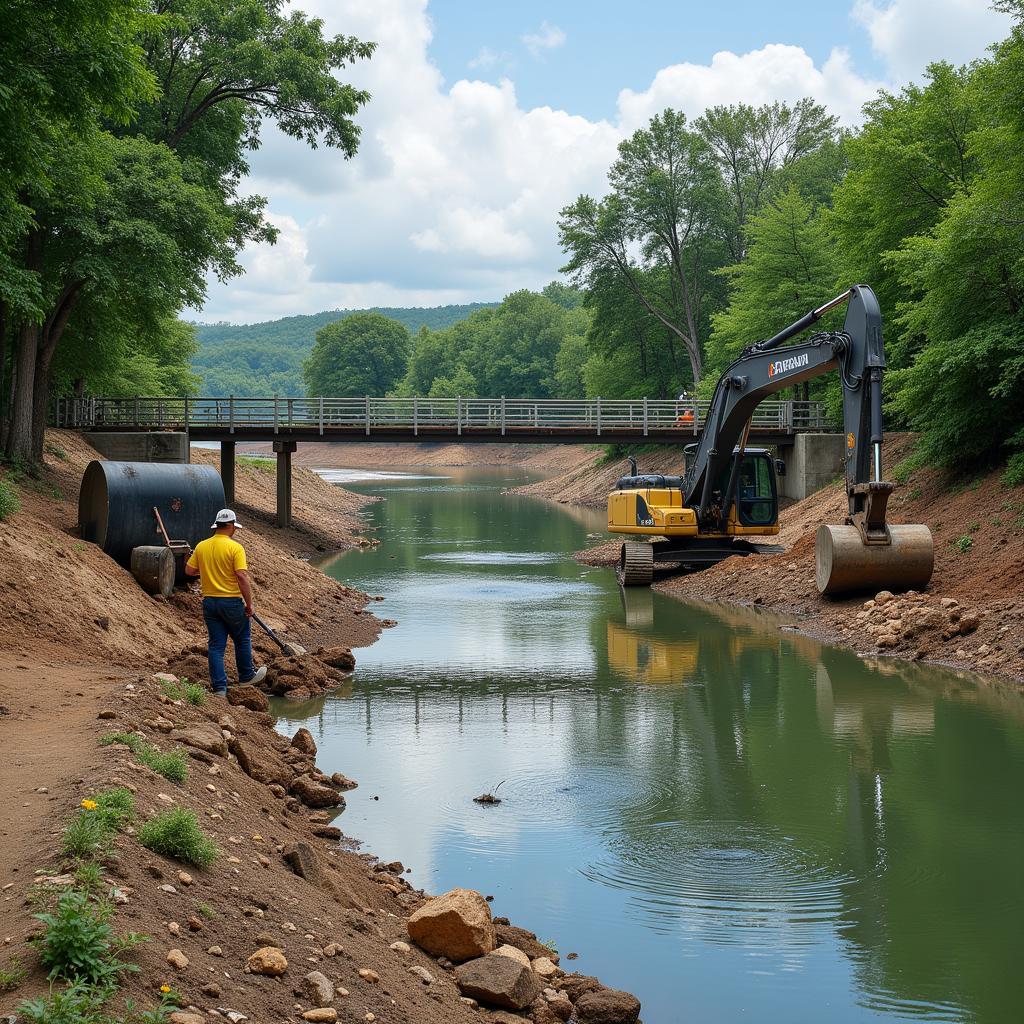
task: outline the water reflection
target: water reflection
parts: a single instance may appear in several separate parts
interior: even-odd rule
[[[417,883],[433,889],[468,883],[496,895],[496,908],[582,954],[581,968],[641,994],[647,1024],[681,1021],[1017,1020],[1020,859],[1024,844],[1024,703],[1014,692],[916,665],[859,659],[742,612],[681,604],[645,591],[623,597],[607,572],[586,570],[556,555],[580,548],[595,520],[497,493],[502,480],[477,476],[464,490],[426,483],[383,490],[389,500],[374,508],[385,543],[379,550],[341,559],[327,569],[386,598],[382,611],[401,623],[362,655],[350,691],[286,710],[285,729],[306,723],[318,738],[324,767],[359,777],[343,825],[378,853],[413,864]],[[504,779],[500,807],[479,808],[470,797]]]

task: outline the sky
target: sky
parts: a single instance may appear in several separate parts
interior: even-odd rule
[[[342,72],[342,78],[370,91],[373,98],[356,118],[363,131],[359,151],[352,161],[327,148],[311,149],[266,125],[244,191],[268,197],[268,217],[280,231],[277,245],[250,245],[241,256],[247,274],[223,283],[211,279],[207,303],[191,315],[198,321],[245,323],[330,309],[494,301],[519,288],[538,288],[559,276],[558,211],[582,193],[602,196],[617,144],[668,106],[694,117],[713,104],[816,98],[849,126],[857,125],[861,106],[881,88],[895,89],[920,76],[929,61],[968,62],[1008,33],[1009,18],[990,9],[987,0],[724,0],[517,0],[297,0],[291,6],[323,19],[326,31],[378,42],[374,57]]]

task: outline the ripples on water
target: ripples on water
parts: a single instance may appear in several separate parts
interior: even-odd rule
[[[388,499],[372,508],[383,546],[337,559],[326,570],[360,588],[387,596],[380,611],[400,624],[358,655],[358,672],[336,696],[285,709],[282,729],[307,724],[318,741],[322,766],[358,777],[342,825],[380,855],[413,865],[415,883],[437,892],[459,883],[495,895],[495,910],[582,954],[575,967],[640,995],[646,1024],[747,1021],[772,1022],[1014,1021],[1020,1018],[1018,989],[1024,835],[1024,706],[1020,698],[919,666],[863,661],[740,613],[685,606],[646,591],[622,596],[608,571],[582,569],[569,558],[601,524],[601,516],[499,494],[509,475],[452,470],[450,480],[367,484]],[[481,808],[471,798],[500,784],[501,805]]]

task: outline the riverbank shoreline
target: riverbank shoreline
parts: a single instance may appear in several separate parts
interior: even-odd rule
[[[886,460],[898,484],[889,505],[891,522],[922,522],[932,529],[935,546],[935,571],[926,593],[823,598],[814,585],[814,534],[820,524],[842,522],[846,512],[846,498],[840,481],[781,509],[778,543],[786,549],[782,554],[730,559],[701,573],[662,579],[654,587],[670,596],[770,610],[816,640],[852,649],[859,654],[892,657],[996,676],[1024,686],[1024,581],[1019,570],[1024,561],[1024,486],[1008,487],[997,469],[966,480],[952,479],[938,469],[921,465],[914,459],[914,437],[894,434],[886,443]],[[597,461],[564,475],[516,488],[515,492],[564,503],[601,507],[618,477],[629,471],[627,461]],[[617,564],[621,539],[612,539],[575,555],[582,564],[607,567]],[[652,472],[678,471],[681,454],[667,450],[641,456],[641,469]]]
[[[22,510],[0,525],[6,598],[0,609],[0,737],[8,764],[8,798],[0,815],[0,970],[16,981],[0,987],[0,1015],[49,991],[34,943],[43,929],[35,913],[55,906],[60,893],[80,888],[81,863],[95,863],[102,872],[98,890],[112,900],[114,931],[149,936],[128,957],[140,970],[125,976],[108,1009],[118,1015],[125,997],[144,1008],[158,1004],[165,984],[180,1002],[173,1024],[194,1024],[203,1019],[388,1021],[430,1024],[476,1020],[564,1020],[584,995],[605,1002],[621,997],[623,1020],[636,1020],[632,998],[557,968],[558,954],[501,917],[487,926],[490,943],[512,948],[529,966],[516,982],[530,997],[519,1014],[485,1009],[460,991],[453,963],[410,942],[408,919],[431,899],[406,880],[403,866],[345,850],[334,818],[343,808],[349,780],[319,772],[313,738],[303,729],[292,739],[277,733],[262,690],[233,686],[227,703],[200,692],[194,704],[185,695],[185,681],[205,679],[205,648],[197,595],[178,591],[167,601],[149,597],[98,549],[75,539],[78,479],[93,453],[74,433],[48,434],[46,467],[39,481],[22,481]],[[296,529],[282,532],[272,525],[273,476],[260,465],[241,465],[238,479],[239,511],[261,610],[292,639],[315,651],[302,667],[257,640],[258,658],[270,664],[266,689],[302,701],[336,687],[352,666],[351,649],[374,642],[384,624],[368,612],[369,596],[334,581],[308,564],[309,556],[371,543],[358,512],[372,500],[325,483],[307,470],[295,472]],[[88,802],[111,790],[130,791],[136,817],[95,858],[80,862],[61,850],[67,824],[90,812]],[[169,811],[189,813],[221,852],[209,867],[197,867],[140,847],[138,827]],[[185,766],[183,776],[166,777],[151,766],[166,756]],[[275,949],[286,962],[282,975],[260,973]]]

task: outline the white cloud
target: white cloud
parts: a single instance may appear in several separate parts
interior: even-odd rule
[[[486,69],[494,66],[500,59],[498,54],[487,46],[484,46],[478,51],[477,55],[468,62],[469,69]]]
[[[566,42],[566,33],[559,27],[544,20],[536,33],[530,33],[522,35],[520,39],[534,58],[539,58],[544,51],[561,47]]]
[[[681,63],[660,69],[644,90],[622,89],[614,119],[592,120],[546,106],[524,109],[510,78],[491,83],[467,78],[448,84],[427,54],[432,30],[425,0],[302,0],[301,8],[324,18],[327,30],[382,42],[372,59],[344,72],[346,79],[370,91],[373,99],[357,118],[364,130],[359,152],[352,162],[325,148],[312,151],[268,125],[261,148],[252,157],[251,191],[267,196],[282,237],[277,246],[251,246],[242,257],[249,275],[222,285],[214,283],[201,319],[245,322],[330,308],[374,305],[425,305],[499,298],[515,288],[543,286],[565,260],[557,246],[557,211],[581,193],[603,194],[617,142],[669,105],[695,117],[713,103],[792,101],[811,94],[853,125],[861,105],[882,83],[859,73],[845,50],[837,49],[819,66],[801,47],[776,43],[742,54],[719,52],[707,64]],[[897,63],[904,47],[916,46],[916,69],[930,56],[950,55],[964,27],[951,15],[945,37],[934,36],[930,12],[937,3],[951,10],[967,6],[967,0],[898,0],[883,9],[883,0],[859,0],[854,13],[886,60]]]
[[[955,64],[966,63],[982,55],[988,45],[1006,36],[1012,23],[1011,16],[992,10],[990,0],[855,0],[851,13],[852,18],[868,32],[873,49],[885,63],[890,77],[899,83],[918,78],[929,62],[947,60]]]

